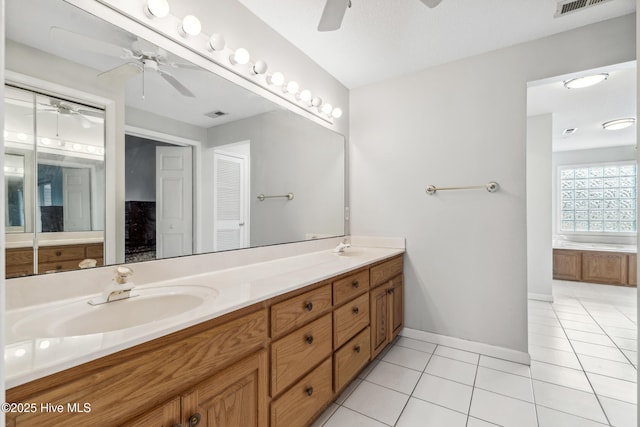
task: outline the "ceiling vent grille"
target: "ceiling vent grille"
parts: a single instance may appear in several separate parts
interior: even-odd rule
[[[213,111],[205,114],[205,116],[209,117],[210,118],[215,119],[222,116],[228,115],[229,113],[217,110],[218,111]]]
[[[585,9],[601,4],[612,1],[613,0],[564,0],[559,2],[558,3],[556,12],[554,16],[555,18],[566,15],[570,13]]]

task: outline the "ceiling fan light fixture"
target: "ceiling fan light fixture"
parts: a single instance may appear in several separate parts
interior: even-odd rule
[[[268,68],[268,66],[266,62],[261,60],[257,60],[253,66],[252,69],[253,73],[257,75],[265,74]]]
[[[183,19],[181,26],[178,29],[179,33],[184,37],[195,36],[199,35],[202,29],[201,23],[199,19],[193,15],[186,15]]]
[[[250,62],[250,55],[248,51],[246,49],[242,48],[238,48],[229,58],[230,62],[234,65],[244,65]]]
[[[602,124],[603,130],[619,130],[624,129],[631,126],[636,122],[636,118],[624,118],[608,121]]]
[[[145,11],[148,17],[153,18],[163,18],[169,15],[170,8],[167,0],[148,0],[147,5]]]
[[[608,79],[609,75],[608,73],[599,73],[597,74],[579,77],[563,81],[564,86],[568,89],[577,89],[589,87],[595,85],[604,81]]]
[[[285,77],[284,77],[283,73],[279,72],[275,72],[270,76],[269,76],[267,80],[268,84],[275,86],[280,86],[284,84]]]
[[[221,34],[216,33],[212,35],[211,35],[208,42],[210,51],[221,51],[225,48],[226,44],[226,42],[224,38]]]

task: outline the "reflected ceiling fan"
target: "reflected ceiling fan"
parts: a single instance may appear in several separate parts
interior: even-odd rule
[[[327,0],[318,26],[318,31],[324,32],[329,31],[334,31],[339,29],[347,9],[351,7],[351,0]],[[425,5],[430,8],[434,8],[440,4],[442,0],[419,0]]]
[[[143,91],[142,95],[144,99],[144,79],[146,71],[156,73],[183,96],[194,98],[194,94],[174,76],[164,69],[173,68],[200,69],[195,65],[179,63],[169,61],[169,54],[164,50],[150,43],[140,39],[133,40],[130,46],[126,47],[95,39],[83,34],[79,34],[59,27],[51,27],[50,32],[51,38],[62,46],[68,46],[78,49],[121,59],[126,62],[100,74],[99,78],[121,78],[128,79],[141,73],[143,74]]]
[[[59,136],[60,122],[60,117],[68,117],[75,120],[84,129],[94,128],[98,123],[102,123],[104,116],[104,112],[84,109],[79,106],[73,105],[57,99],[50,99],[48,103],[39,103],[39,106],[37,110],[38,113],[49,113],[56,114],[56,136]]]

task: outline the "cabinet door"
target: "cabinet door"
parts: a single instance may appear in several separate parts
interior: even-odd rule
[[[579,281],[581,280],[582,256],[580,251],[557,249],[553,249],[553,279]]]
[[[628,284],[632,286],[637,286],[637,255],[635,254],[630,254],[628,257]]]
[[[124,424],[123,427],[171,427],[180,426],[180,419],[181,415],[180,411],[181,403],[180,397],[176,397],[170,401],[142,415],[131,421]]]
[[[628,271],[627,260],[627,255],[623,253],[603,252],[599,252],[585,251],[582,256],[582,280],[586,282],[596,283],[619,284],[623,285],[627,283],[627,275]]]
[[[268,409],[267,390],[268,375],[267,352],[263,350],[237,363],[204,381],[188,394],[182,396],[182,426],[229,427],[266,427],[268,422],[267,413]]]
[[[399,275],[391,281],[392,284],[390,289],[391,293],[391,299],[389,303],[390,315],[390,332],[389,341],[392,341],[399,333],[403,326],[403,276]]]
[[[371,359],[375,358],[379,353],[388,343],[388,332],[389,328],[388,324],[389,308],[389,296],[388,292],[389,288],[386,284],[376,288],[371,291],[370,296],[371,336]]]

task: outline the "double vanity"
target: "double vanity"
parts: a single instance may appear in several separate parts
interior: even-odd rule
[[[352,247],[341,253],[325,250],[134,287],[129,298],[93,307],[86,296],[45,304],[27,306],[7,312],[7,401],[35,404],[37,411],[7,414],[8,425],[67,425],[190,426],[200,425],[249,426],[299,426],[308,425],[400,331],[403,324],[403,247]],[[65,408],[60,412],[43,410],[43,403]]]

